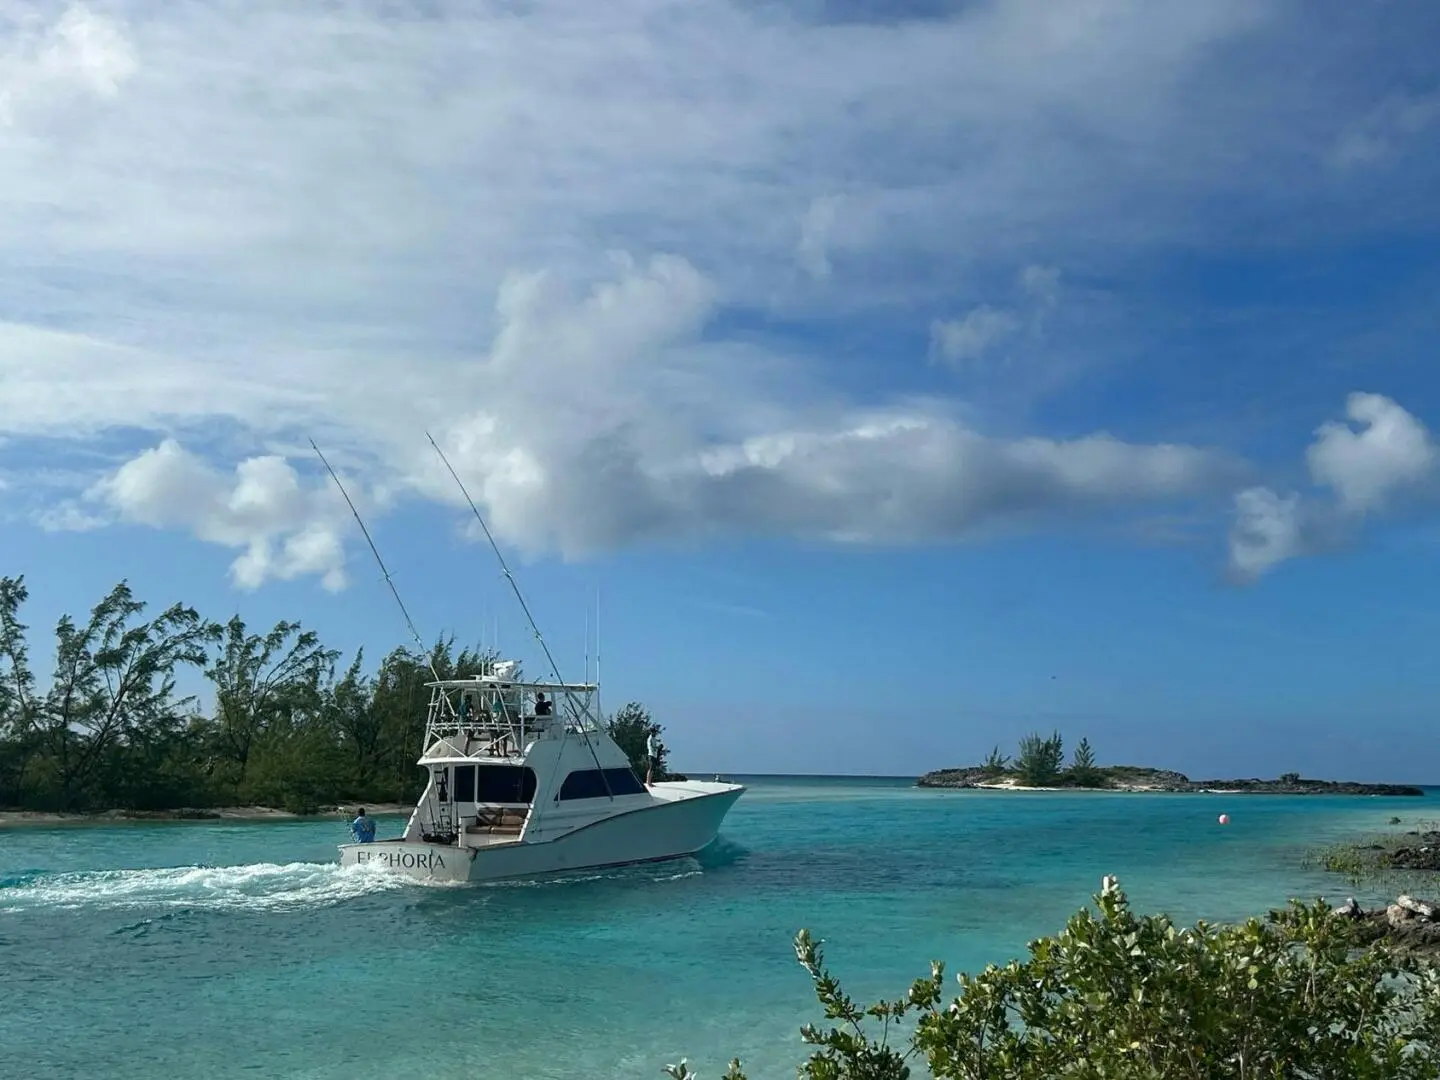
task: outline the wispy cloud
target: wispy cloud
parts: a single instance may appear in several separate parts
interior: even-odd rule
[[[53,24],[44,17],[44,9],[32,9],[10,23],[8,40],[0,44],[0,127],[28,121],[54,120],[59,110],[78,105],[88,98],[113,98],[138,68],[137,58],[122,21],[95,13],[81,3],[68,7]],[[0,9],[0,21],[7,13]]]
[[[1024,324],[1015,313],[1005,310],[999,310],[987,305],[981,305],[972,309],[959,319],[939,320],[932,324],[932,347],[946,361],[961,363],[980,359],[994,347],[1021,329]]]
[[[807,209],[801,224],[801,233],[796,250],[796,259],[803,270],[816,279],[828,278],[832,270],[828,254],[830,239],[842,202],[841,196],[827,195],[814,200]]]
[[[1332,164],[1343,170],[1372,167],[1409,151],[1417,140],[1426,139],[1430,130],[1440,125],[1440,88],[1427,94],[1402,93],[1387,97],[1361,120],[1342,133],[1335,142],[1330,156]]]
[[[85,532],[104,527],[113,522],[105,517],[88,512],[74,502],[67,502],[40,510],[35,516],[36,523],[47,532]]]
[[[932,355],[952,364],[961,365],[981,360],[997,348],[1006,346],[1018,335],[1029,336],[1032,345],[1043,329],[1046,318],[1058,302],[1060,271],[1056,267],[1029,265],[1019,273],[1018,284],[1022,295],[1014,307],[996,308],[987,303],[976,306],[960,318],[934,321],[931,326]]]
[[[645,0],[488,5],[359,1],[345,5],[102,2],[0,5],[0,432],[24,438],[87,438],[123,430],[148,455],[91,477],[71,519],[143,521],[237,548],[239,582],[311,573],[339,585],[341,527],[319,484],[285,457],[301,433],[314,434],[353,468],[361,495],[383,488],[453,499],[418,436],[427,427],[440,436],[507,541],[577,555],[649,536],[749,531],[882,543],[945,540],[1126,509],[1164,512],[1222,497],[1243,470],[1223,449],[1080,433],[996,433],[973,410],[927,386],[924,348],[877,347],[870,387],[838,389],[827,356],[728,336],[734,312],[775,314],[837,332],[878,311],[937,332],[937,353],[952,360],[995,358],[1064,312],[1072,274],[1112,273],[1180,244],[1214,243],[1286,190],[1285,217],[1325,199],[1363,207],[1363,182],[1338,194],[1311,173],[1350,117],[1375,106],[1375,89],[1307,40],[1327,29],[1282,0],[1091,0],[942,5],[926,19],[831,18],[815,7]],[[161,507],[147,482],[183,466],[197,501]],[[1310,66],[1255,63],[1271,55],[1312,57]]]

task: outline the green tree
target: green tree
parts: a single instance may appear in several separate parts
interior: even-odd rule
[[[402,646],[385,655],[371,683],[369,701],[370,718],[376,727],[377,786],[391,799],[406,801],[419,797],[424,779],[423,772],[415,765],[420,752],[429,692],[424,684],[433,678],[421,657]]]
[[[57,624],[55,672],[39,713],[41,743],[47,757],[54,799],[67,810],[88,805],[104,794],[91,786],[103,771],[108,753],[173,728],[195,699],[175,697],[175,674],[181,666],[204,666],[210,645],[219,637],[219,627],[200,618],[195,609],[176,604],[149,621],[138,621],[145,608],[123,580],[93,609],[86,623],[78,626],[67,614]]]
[[[1366,948],[1357,923],[1337,915],[1322,902],[1302,904],[1233,926],[1175,927],[1167,916],[1135,916],[1114,879],[1107,879],[1095,907],[1076,914],[1059,934],[1030,943],[1028,958],[958,978],[959,995],[943,1001],[943,966],[938,963],[899,1000],[862,1007],[852,1001],[825,967],[820,946],[802,929],[794,945],[831,1027],[802,1027],[802,1041],[816,1048],[798,1073],[809,1080],[906,1080],[913,1060],[922,1060],[934,1080],[1219,1080],[1223,1078],[1323,1078],[1333,1080],[1431,1080],[1440,1075],[1440,975],[1421,961],[1379,945]],[[665,1070],[676,1079],[694,1076],[683,1061]],[[726,1074],[728,1080],[745,1080],[738,1060]],[[904,1039],[897,1036],[913,1013],[914,1027]]]
[[[1079,787],[1091,787],[1100,786],[1103,781],[1103,775],[1097,767],[1095,756],[1087,738],[1082,738],[1073,752],[1072,761],[1068,773],[1070,781]]]
[[[290,721],[292,711],[316,708],[326,673],[332,668],[338,654],[322,646],[315,631],[303,630],[298,622],[280,621],[264,636],[249,633],[245,623],[236,615],[225,625],[221,648],[205,672],[215,687],[215,725],[221,755],[227,763],[229,778],[239,791],[244,791],[253,754],[275,725]]]
[[[491,673],[497,653],[473,647],[458,647],[452,634],[421,650],[394,648],[368,673],[362,651],[338,671],[339,654],[295,622],[282,621],[265,633],[252,633],[239,617],[220,627],[180,604],[150,619],[123,581],[79,625],[67,616],[56,628],[56,667],[49,681],[37,679],[30,666],[27,629],[19,615],[29,596],[24,578],[0,577],[0,805],[34,809],[169,808],[248,803],[305,811],[342,801],[409,802],[419,795],[426,773],[417,766],[432,681]],[[634,703],[612,719],[632,758],[644,769],[646,738],[663,732],[642,707]],[[214,689],[211,705],[175,693],[175,674],[188,665],[202,668]],[[656,779],[672,779],[662,741]]]
[[[40,749],[39,704],[36,699],[35,680],[30,666],[26,633],[28,629],[19,619],[19,611],[29,597],[23,578],[0,577],[0,805],[24,803],[29,767]]]
[[[384,658],[374,679],[370,705],[377,731],[377,771],[389,799],[409,802],[420,795],[427,774],[415,764],[421,749],[430,690],[426,685],[438,675],[441,680],[489,674],[499,656],[496,651],[464,646],[457,653],[452,635],[438,638],[426,653],[419,653],[404,647],[396,648]]]
[[[328,722],[341,744],[348,763],[348,771],[354,787],[354,797],[374,800],[381,764],[382,714],[375,707],[375,683],[363,671],[364,648],[357,653],[341,678],[324,687],[323,700]]]
[[[982,768],[987,777],[995,778],[1003,775],[1009,770],[1010,760],[1008,756],[1001,753],[998,744],[992,750],[983,763]]]
[[[648,710],[640,702],[630,702],[608,719],[605,725],[608,734],[626,754],[637,776],[644,778],[651,765],[649,746],[652,736],[655,748],[652,778],[655,782],[685,778],[681,775],[670,773],[668,767],[668,750],[663,741],[663,726],[654,720]]]
[[[1059,780],[1064,763],[1063,740],[1058,732],[1054,732],[1050,737],[1046,738],[1034,733],[1027,735],[1021,739],[1015,765],[1015,770],[1024,785],[1039,787],[1053,786]]]

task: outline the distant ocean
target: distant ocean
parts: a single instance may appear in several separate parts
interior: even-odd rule
[[[938,958],[954,973],[1022,954],[1027,939],[1055,930],[1114,873],[1142,910],[1167,910],[1181,920],[1238,918],[1284,904],[1289,896],[1343,898],[1345,882],[1301,865],[1305,849],[1401,818],[1429,820],[1437,797],[1395,798],[935,792],[895,779],[751,777],[714,850],[692,860],[526,884],[432,888],[334,864],[345,827],[334,821],[140,824],[0,830],[0,1036],[6,1074],[36,1080],[85,1076],[117,1080],[269,1078],[304,1080],[524,1080],[528,1078],[658,1078],[662,1064],[685,1057],[711,1079],[738,1053],[756,1078],[790,1078],[804,1054],[796,1029],[819,1014],[790,944],[802,926],[825,940],[830,964],[856,996],[899,995]],[[403,824],[393,817],[380,820],[382,836]]]

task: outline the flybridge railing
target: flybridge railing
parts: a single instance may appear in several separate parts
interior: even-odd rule
[[[467,754],[475,752],[475,743],[479,742],[479,752],[504,755],[521,752],[532,738],[558,728],[575,733],[594,733],[599,726],[591,705],[589,688],[578,692],[567,687],[564,693],[540,704],[529,686],[481,684],[433,688],[426,724],[426,746],[437,738],[465,740],[459,746]],[[456,704],[452,695],[457,688],[462,691],[460,703]],[[546,705],[550,711],[536,711]]]

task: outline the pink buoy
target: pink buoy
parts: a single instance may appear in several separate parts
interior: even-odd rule
[[[1219,815],[1218,821],[1220,825],[1225,825],[1229,824],[1230,820],[1229,815],[1223,813]]]

